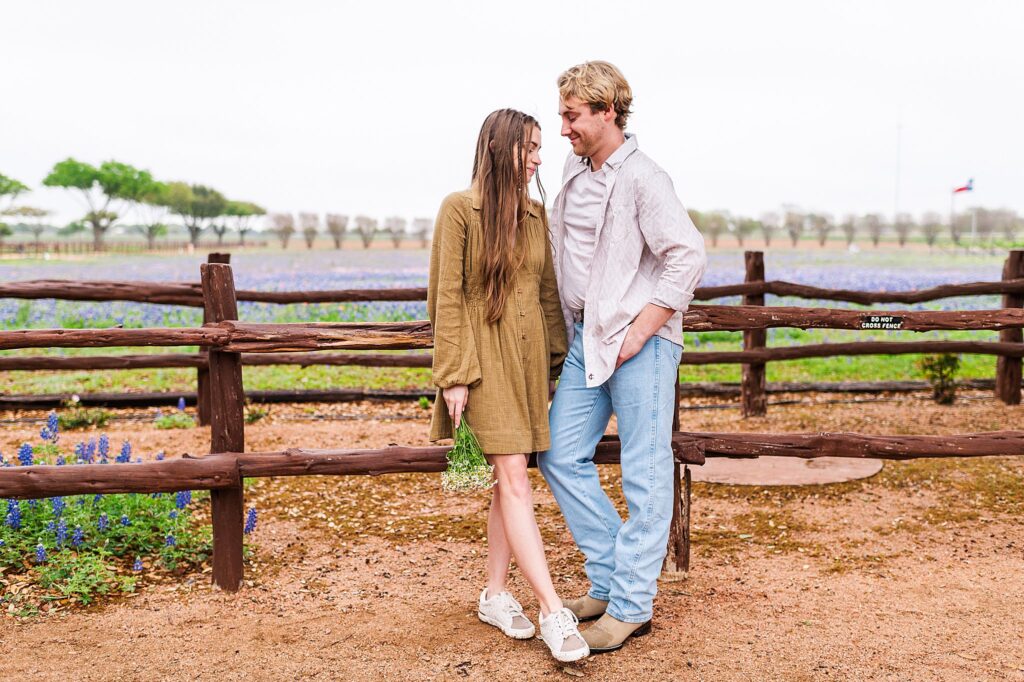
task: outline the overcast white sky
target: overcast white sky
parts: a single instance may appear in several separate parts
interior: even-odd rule
[[[0,5],[0,171],[35,188],[22,202],[55,210],[63,222],[83,213],[68,192],[40,187],[52,164],[69,156],[94,163],[113,158],[148,169],[159,178],[209,184],[232,198],[255,201],[272,210],[433,216],[444,194],[467,185],[474,141],[485,114],[498,107],[516,107],[539,116],[544,132],[542,179],[553,199],[568,146],[559,135],[555,79],[562,69],[586,59],[608,59],[620,67],[633,86],[635,114],[629,123],[643,150],[669,171],[686,206],[754,214],[789,203],[830,213],[894,211],[898,124],[902,124],[900,210],[947,212],[951,188],[974,176],[977,192],[963,203],[1024,209],[1024,51],[1020,47],[1024,3],[1007,1],[709,2],[351,2],[93,2],[41,0]]]

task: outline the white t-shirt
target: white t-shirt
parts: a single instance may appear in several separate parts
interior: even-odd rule
[[[562,293],[565,305],[573,311],[583,311],[596,241],[596,230],[602,219],[601,209],[605,201],[606,186],[605,165],[601,170],[581,172],[573,178],[566,192],[564,210],[564,222],[566,229],[565,249],[563,256],[563,274]]]

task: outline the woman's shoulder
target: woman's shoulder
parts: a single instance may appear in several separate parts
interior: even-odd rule
[[[441,208],[441,212],[455,212],[462,213],[471,208],[473,195],[471,190],[466,189],[449,193],[442,201]]]

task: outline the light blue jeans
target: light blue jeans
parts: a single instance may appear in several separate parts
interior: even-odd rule
[[[655,335],[638,354],[619,367],[608,381],[598,387],[586,388],[581,324],[577,323],[575,337],[563,368],[550,413],[551,448],[538,457],[538,464],[566,519],[574,539],[586,558],[585,569],[591,584],[590,597],[610,601],[606,612],[622,622],[641,623],[651,619],[658,577],[665,555],[673,505],[673,457],[670,440],[674,405],[674,388],[682,351],[681,346]],[[593,457],[613,411],[617,416],[621,450],[621,477],[629,518],[624,522],[601,487]]]

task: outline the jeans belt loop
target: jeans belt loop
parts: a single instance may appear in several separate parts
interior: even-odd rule
[[[584,310],[579,311],[573,311],[572,315],[574,323],[584,323]]]

